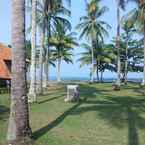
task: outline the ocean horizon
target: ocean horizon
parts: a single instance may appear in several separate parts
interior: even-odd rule
[[[65,76],[61,77],[61,80],[64,81],[90,81],[90,78],[88,77],[72,76]],[[105,78],[104,76],[103,81],[106,82],[115,82],[117,79],[118,78],[112,77]],[[135,82],[142,82],[142,78],[133,78],[129,77],[128,80],[128,81]],[[57,79],[57,77],[55,76],[51,76],[49,77],[50,81],[56,81]],[[96,81],[96,78],[95,79]]]

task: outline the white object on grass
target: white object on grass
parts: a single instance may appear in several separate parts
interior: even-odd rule
[[[67,96],[64,101],[67,102],[78,101],[79,99],[79,86],[77,85],[67,85]]]

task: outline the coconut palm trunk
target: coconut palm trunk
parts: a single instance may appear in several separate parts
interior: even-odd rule
[[[92,69],[91,82],[94,82],[94,50],[92,48]]]
[[[120,78],[121,80],[121,67],[120,52],[120,4],[119,0],[117,0],[117,36],[116,41],[117,55],[117,84],[120,88],[121,83]]]
[[[101,69],[101,82],[103,82],[103,71]]]
[[[126,46],[126,50],[125,54],[126,52],[125,56],[126,54],[125,58],[126,56],[125,61],[125,78],[124,83],[127,84],[127,80],[128,68],[128,35],[127,33]]]
[[[39,85],[38,94],[43,94],[43,59],[44,45],[45,31],[44,25],[40,33],[41,37],[40,35],[40,44],[41,44],[39,56],[39,78],[40,76],[39,81]]]
[[[57,66],[57,82],[61,82],[60,67],[61,69],[61,59],[60,52],[60,48],[58,48],[58,53]]]
[[[100,58],[97,63],[97,67],[98,75],[98,82],[100,82],[101,81],[100,76],[100,72],[99,74],[100,68]]]
[[[58,58],[57,65],[57,82],[61,82],[61,77],[60,73],[61,65],[61,58]]]
[[[96,75],[97,73],[97,82],[99,82],[99,70],[97,65]]]
[[[97,59],[96,70],[96,72],[97,82],[99,82],[99,64]]]
[[[32,25],[31,44],[32,45],[31,48],[32,48],[31,51],[31,59],[30,74],[30,81],[29,96],[29,102],[35,102],[36,100],[36,16],[37,4],[37,0],[32,0]]]
[[[46,54],[46,59],[45,57],[46,61],[45,59],[44,72],[44,76],[45,74],[44,81],[44,87],[46,88],[48,86],[49,76],[49,56],[47,55],[49,55],[48,51],[49,51],[47,47]]]
[[[47,40],[48,38],[47,43],[46,53],[45,64],[45,69],[44,67],[45,71],[45,74],[44,87],[47,87],[48,86],[49,76],[49,54],[50,56],[49,52],[50,50],[49,49],[49,45],[50,31],[50,27],[49,18],[47,18],[47,27],[46,25],[47,29],[47,35],[46,33],[47,37]]]
[[[143,80],[142,84],[145,85],[145,23],[144,26],[144,69],[143,76]]]
[[[94,68],[95,70],[94,63],[94,47],[95,43],[94,45],[95,41],[92,41],[92,71],[91,75],[92,73],[91,78],[91,82],[94,82]]]
[[[44,77],[45,75],[44,80],[44,87],[47,87],[48,86],[49,76],[49,50],[47,49],[49,49],[47,46],[46,51],[45,61],[44,68]]]
[[[24,140],[24,138],[29,136],[31,132],[31,130],[29,125],[29,121],[28,102],[26,84],[26,61],[25,53],[26,55],[25,42],[25,0],[12,0],[12,49],[12,76],[11,95],[11,100],[10,115],[8,129],[7,136],[7,140],[11,142],[20,140]]]

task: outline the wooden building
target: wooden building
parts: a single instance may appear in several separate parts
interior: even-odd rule
[[[11,48],[8,47],[1,43],[0,44],[0,85],[6,85],[6,82],[11,80],[11,59],[12,55]]]

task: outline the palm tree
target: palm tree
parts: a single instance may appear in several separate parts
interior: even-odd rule
[[[60,82],[61,80],[60,71],[61,67],[61,63],[63,60],[68,63],[72,63],[73,62],[72,59],[72,53],[71,51],[77,44],[75,40],[74,33],[66,34],[66,30],[63,25],[58,24],[57,29],[57,30],[50,39],[49,41],[51,45],[55,47],[56,49],[57,50],[53,51],[53,58],[57,60],[57,81]]]
[[[134,25],[132,24],[128,21],[126,21],[122,19],[123,23],[122,24],[122,28],[124,31],[124,35],[122,36],[124,40],[125,38],[125,64],[124,73],[125,71],[124,76],[124,83],[127,84],[127,80],[128,68],[128,54],[129,56],[128,52],[129,42],[131,41],[132,37],[135,32]]]
[[[57,49],[53,54],[54,58],[58,59],[57,60],[57,82],[61,82],[61,64],[63,60],[67,63],[73,63],[72,56],[72,51],[71,53],[70,49],[66,48],[68,49],[63,49],[65,48],[62,49],[58,47]]]
[[[60,1],[56,0],[52,2],[51,1],[53,0],[46,0],[45,3],[45,9],[46,25],[46,31],[47,31],[46,35],[48,35],[45,37],[49,38],[51,35],[51,25],[52,13],[54,16],[54,14],[58,16],[57,14],[59,13],[60,15],[60,13],[64,15],[70,15],[70,11],[63,6],[63,1],[61,0]],[[45,66],[45,80],[44,82],[46,88],[49,78],[48,78],[49,62],[49,41],[46,42],[48,42],[47,44],[46,51]],[[70,8],[71,2],[71,0],[66,0],[67,3]]]
[[[7,138],[9,141],[24,140],[24,138],[29,136],[31,132],[31,130],[29,125],[29,121],[28,102],[26,86],[26,63],[25,58],[26,60],[25,53],[26,52],[25,45],[25,0],[12,0],[12,49],[12,77],[11,96],[11,104],[10,113],[9,124],[8,129]]]
[[[117,84],[115,84],[119,87],[117,88],[120,88],[121,82],[120,78],[121,80],[121,67],[120,52],[120,26],[121,28],[120,22],[121,18],[120,20],[120,8],[124,9],[125,5],[125,0],[116,0],[117,8],[117,30],[116,41],[117,55]]]
[[[145,85],[145,1],[143,0],[131,0],[134,1],[137,3],[138,7],[134,9],[130,12],[128,14],[126,18],[131,22],[129,23],[134,23],[136,28],[137,29],[139,33],[143,34],[144,40],[143,38],[144,42],[144,65],[143,69],[144,67],[143,80],[142,85]]]
[[[31,58],[30,73],[30,81],[29,96],[29,102],[36,102],[36,16],[37,4],[37,0],[32,0],[32,24],[31,39]]]
[[[98,48],[94,50],[94,59],[95,59],[97,63],[95,64],[93,72],[91,70],[90,74],[93,74],[91,73],[96,72],[97,77],[97,81],[102,81],[103,79],[103,74],[106,69],[113,71],[112,70],[112,65],[113,61],[116,57],[113,51],[113,48],[108,45],[103,44],[99,44]],[[83,52],[80,54],[81,56],[78,61],[82,62],[81,63],[80,67],[83,67],[85,65],[90,65],[91,63],[91,52],[92,48],[91,48],[92,46],[88,44],[85,43],[80,46],[85,49],[85,52]],[[101,73],[101,77],[99,77],[99,72]]]
[[[106,23],[104,21],[100,20],[100,18],[108,9],[105,7],[100,8],[98,3],[99,1],[97,0],[93,0],[88,4],[87,9],[87,16],[84,16],[80,18],[80,23],[75,27],[81,31],[80,38],[84,37],[85,36],[90,42],[91,40],[92,50],[92,73],[93,71],[94,69],[94,65],[95,61],[94,58],[94,50],[99,42],[99,41],[103,41],[103,37],[107,35],[108,35],[107,30],[104,28],[110,28],[110,26]],[[94,79],[94,72],[91,76],[91,80],[93,83]]]
[[[71,12],[62,5],[62,1],[58,1],[54,2],[51,0],[43,0],[41,3],[39,0],[37,11],[38,11],[37,16],[37,23],[41,32],[41,46],[39,59],[40,71],[40,80],[39,85],[40,90],[39,93],[42,93],[42,80],[43,80],[42,76],[43,64],[43,60],[45,60],[44,67],[44,83],[45,87],[47,87],[49,76],[48,71],[49,73],[49,68],[50,50],[49,39],[51,35],[52,31],[51,33],[52,30],[55,31],[55,25],[60,21],[70,27],[70,24],[68,25],[68,21],[64,18],[63,19],[62,15],[66,15],[69,16]],[[47,41],[43,40],[45,39],[44,37],[48,38],[47,39]],[[43,55],[44,53],[45,51],[45,56]],[[70,3],[70,1],[67,2]],[[45,59],[42,58],[45,57]],[[59,15],[62,14],[61,16]]]
[[[60,1],[54,0],[56,1],[52,0],[54,1],[50,0],[45,0],[44,4],[45,8],[44,9],[44,13],[46,24],[46,34],[47,36],[45,37],[49,38],[51,36],[51,23],[52,15],[54,16],[58,16],[57,14],[59,13],[60,15],[60,13],[64,15],[70,15],[70,11],[63,6],[63,1],[61,0]],[[46,50],[45,67],[45,79],[44,83],[45,87],[47,87],[49,79],[49,74],[48,76],[49,68],[49,52],[50,54],[49,49],[49,40],[48,38]],[[72,0],[66,0],[66,1],[70,7],[71,1]],[[60,16],[59,18],[61,18]]]

